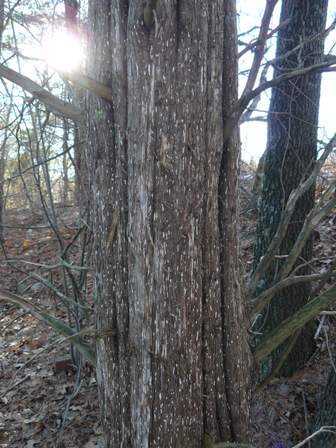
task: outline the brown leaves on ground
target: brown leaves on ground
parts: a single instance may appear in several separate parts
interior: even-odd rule
[[[75,389],[78,372],[71,359],[67,343],[60,346],[58,336],[20,309],[1,301],[0,311],[0,448],[29,448],[38,447],[91,448],[98,447],[101,436],[99,424],[97,390],[94,370],[85,364],[80,371],[80,387],[69,405],[69,400]],[[259,448],[272,448],[281,443],[287,448],[306,437],[307,423],[315,411],[320,387],[326,382],[330,367],[329,351],[335,352],[336,318],[331,315],[324,318],[318,338],[318,349],[308,365],[291,379],[277,379],[253,396],[252,431],[254,445]],[[0,283],[2,288],[24,296],[48,312],[64,319],[65,313],[54,295],[37,281],[30,279],[24,273],[34,271],[37,267],[23,264],[22,260],[45,264],[57,264],[57,241],[46,223],[33,223],[28,211],[16,210],[7,213],[7,225],[13,226],[6,229],[3,249],[0,258]],[[333,261],[336,247],[336,219],[332,216],[323,221],[315,233],[314,269],[318,272],[324,272]],[[248,207],[241,217],[241,242],[242,258],[247,276],[252,267],[256,212]],[[62,235],[65,241],[71,241],[76,231],[74,210],[64,209],[62,213]],[[61,273],[56,269],[52,275],[52,283],[61,287]],[[244,180],[245,190],[251,190],[249,184],[253,179],[247,171]],[[5,258],[21,260],[21,262],[8,263]],[[88,289],[91,294],[93,285],[89,284]],[[328,333],[328,346],[324,333]],[[252,204],[246,200],[246,207]],[[77,251],[76,244],[72,250]]]
[[[61,339],[48,328],[20,309],[4,302],[0,303],[0,448],[13,448],[54,447],[65,448],[94,447],[99,446],[100,434],[97,394],[95,375],[90,366],[84,365],[80,373],[80,387],[78,393],[69,403],[69,399],[74,391],[78,373],[69,356],[69,347],[67,343],[61,345],[57,342]],[[36,271],[36,266],[27,265],[21,261],[48,264],[58,264],[56,239],[46,224],[33,224],[28,211],[16,210],[8,212],[6,225],[13,226],[6,229],[3,249],[0,258],[0,280],[1,288],[24,296],[47,312],[64,318],[64,311],[53,294],[35,280],[28,277],[23,273]],[[62,235],[66,243],[72,239],[76,231],[74,211],[65,210],[61,212],[66,224],[62,228]],[[52,274],[52,282],[61,288],[61,277],[56,268]],[[6,258],[12,260],[22,260],[7,263]],[[29,232],[21,227],[32,228]]]

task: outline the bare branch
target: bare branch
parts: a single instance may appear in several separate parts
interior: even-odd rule
[[[268,33],[265,40],[267,40],[274,36],[278,31],[289,24],[290,20],[291,19],[286,19],[286,20],[279,24],[278,26]],[[249,51],[253,49],[260,44],[260,42],[258,38],[257,40],[249,44],[247,44],[246,48],[239,52],[238,56],[239,58],[241,57]]]
[[[291,271],[303,248],[314,229],[321,220],[330,213],[336,203],[336,197],[334,197],[323,206],[319,202],[311,211],[306,218],[300,232],[292,249],[288,255],[286,255],[286,260],[282,267],[274,285],[261,293],[261,294],[250,302],[252,315],[258,314],[270,301],[275,294],[281,290],[291,285],[308,281],[320,280],[324,280],[323,284],[335,274],[335,262],[328,271],[322,274],[295,276],[293,271],[290,277],[287,277]],[[317,295],[321,290],[319,286],[318,292],[316,291]],[[299,267],[294,270],[297,271]]]
[[[326,217],[333,209],[336,203],[336,198],[335,196],[325,204],[318,203],[311,211],[306,218],[303,224],[301,231],[296,240],[296,241],[289,254],[286,261],[280,270],[278,278],[282,279],[288,276],[301,252],[305,244],[313,231],[322,219]]]
[[[325,147],[323,153],[316,163],[309,177],[294,190],[290,194],[288,201],[282,214],[280,220],[277,230],[265,254],[261,259],[251,278],[247,291],[247,296],[250,300],[253,296],[260,280],[267,270],[272,262],[274,256],[279,248],[282,241],[285,235],[298,200],[306,191],[308,191],[313,184],[323,164],[336,144],[336,132],[335,134]]]
[[[326,278],[329,279],[334,275],[336,275],[335,271],[329,272],[321,274],[304,275],[298,276],[291,276],[279,281],[274,285],[264,291],[259,295],[255,298],[250,301],[249,304],[251,315],[254,316],[261,312],[264,308],[270,302],[274,295],[280,291],[285,288],[296,284],[314,281],[322,280]]]
[[[257,118],[259,118],[259,121],[265,121],[268,119],[265,117],[257,117],[252,118],[252,113],[256,110],[261,98],[261,94],[260,94],[253,99],[251,104],[244,113],[241,117],[240,121],[240,125],[241,124],[248,121],[257,120]],[[266,64],[261,72],[260,79],[260,83],[262,83],[266,82],[267,78],[267,72],[269,67],[270,66]]]
[[[30,93],[57,114],[70,119],[74,121],[80,121],[82,116],[81,111],[70,104],[61,100],[57,97],[53,95],[29,78],[1,64],[0,65],[0,76],[18,85]]]
[[[241,96],[234,106],[230,115],[224,125],[223,136],[224,144],[231,138],[233,130],[239,121],[241,116],[252,100],[266,90],[279,85],[285,82],[298,77],[307,75],[309,74],[336,71],[336,67],[330,67],[336,64],[336,55],[335,58],[331,57],[321,63],[315,64],[309,67],[300,68],[296,69],[263,83],[253,90],[246,94]]]
[[[83,74],[77,72],[73,74],[59,70],[57,71],[61,77],[69,81],[78,87],[85,89],[90,91],[96,95],[112,103],[112,89],[101,83]]]
[[[334,426],[323,426],[318,430],[316,431],[312,434],[299,443],[292,447],[295,448],[300,448],[305,445],[311,440],[315,437],[321,433],[326,432],[336,434],[336,427]]]
[[[72,342],[88,361],[94,365],[95,365],[95,357],[94,353],[85,340],[78,336],[76,336],[76,332],[71,328],[65,325],[63,321],[52,316],[42,311],[35,305],[24,299],[23,298],[9,292],[4,291],[0,291],[0,301],[5,301],[19,306],[27,311],[34,317],[40,321],[50,326],[58,333],[64,336],[72,338]]]
[[[252,90],[256,80],[260,67],[261,62],[264,55],[265,44],[267,37],[267,32],[269,28],[270,21],[275,7],[278,0],[267,0],[266,6],[262,20],[258,38],[257,40],[258,44],[255,48],[254,58],[252,64],[246,84],[243,92],[241,97],[247,96]]]
[[[320,294],[326,283],[332,274],[336,269],[336,259],[335,257],[324,274],[323,277],[317,287],[313,290],[312,295],[313,297]]]
[[[323,33],[318,33],[309,37],[287,52],[278,56],[272,60],[268,61],[266,65],[272,66],[276,66],[279,62],[284,60],[288,58],[293,54],[300,50],[301,49],[306,45],[316,40],[321,38],[322,35],[325,39],[330,33],[330,32],[334,30],[336,25],[336,20],[334,20],[329,27],[322,32]],[[326,62],[327,60],[331,60],[333,57],[335,62],[335,56],[333,55],[324,55],[324,56],[321,62]]]
[[[279,346],[293,334],[300,329],[322,311],[326,309],[336,301],[336,287],[334,286],[308,302],[308,303],[299,309],[295,314],[283,321],[262,340],[257,346],[254,352],[254,354],[256,361],[260,361],[263,359]]]
[[[253,109],[251,109],[251,115],[245,117],[243,116],[240,122],[240,124],[246,123],[249,122],[254,122],[252,121],[259,122],[263,122],[263,123],[267,122],[267,117],[265,116],[251,116],[253,112]]]
[[[289,340],[287,345],[280,358],[277,362],[275,366],[272,370],[270,374],[256,386],[256,391],[260,390],[261,389],[266,385],[268,384],[277,376],[285,362],[292,350],[295,344],[300,333],[300,331],[298,331],[293,334]]]
[[[255,97],[259,95],[264,91],[270,88],[277,86],[282,83],[298,77],[308,75],[308,74],[319,73],[327,71],[331,71],[331,66],[336,64],[336,56],[335,56],[321,62],[308,67],[301,67],[279,76],[269,81],[263,83],[253,90],[245,94],[243,93],[236,105],[233,111],[240,116],[241,114],[246,108],[251,100]]]

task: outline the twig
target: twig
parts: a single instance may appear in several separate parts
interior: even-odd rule
[[[11,386],[6,389],[2,395],[2,399],[4,397],[12,390],[27,380],[31,378],[31,375],[28,375],[23,378],[19,380]]]
[[[322,32],[323,33],[318,33],[308,38],[301,42],[296,46],[287,52],[278,56],[272,60],[266,63],[268,64],[265,65],[270,65],[274,66],[281,61],[288,58],[293,54],[301,49],[308,44],[313,41],[321,38],[322,35],[325,39],[329,33],[330,34],[331,31],[335,29],[336,24],[336,20],[334,20],[329,27]],[[331,60],[333,60],[330,58],[334,58],[334,63],[335,61],[335,56],[333,55],[325,55],[324,57],[324,61]]]
[[[257,362],[263,359],[286,340],[294,333],[302,328],[306,324],[322,311],[327,308],[336,301],[336,287],[329,289],[323,293],[311,300],[290,317],[281,322],[281,324],[271,331],[256,347],[254,351],[254,355]]]
[[[300,67],[263,83],[256,88],[242,95],[235,104],[229,116],[224,125],[223,138],[224,143],[228,142],[231,137],[234,130],[242,115],[252,100],[266,90],[279,85],[292,79],[316,73],[322,73],[328,71],[335,71],[336,67],[329,67],[336,64],[336,55],[335,57],[307,67]]]
[[[252,90],[256,80],[260,67],[261,62],[264,54],[265,43],[267,38],[267,32],[269,28],[270,21],[275,7],[278,0],[267,0],[267,1],[263,16],[258,37],[253,60],[249,74],[242,96],[243,97],[247,96]]]
[[[274,285],[269,288],[253,299],[249,303],[250,309],[250,313],[254,316],[262,311],[266,305],[270,302],[274,295],[286,287],[301,283],[309,282],[324,279],[326,275],[329,278],[336,274],[336,272],[329,273],[319,274],[296,276],[291,276],[279,281]],[[316,294],[313,295],[316,296]]]
[[[240,122],[240,124],[244,123],[244,122],[252,120],[251,115],[252,117],[253,112],[256,110],[258,105],[261,98],[261,94],[260,94],[253,99],[250,105],[241,117]],[[266,82],[267,78],[267,73],[269,66],[265,65],[265,66],[261,72],[260,77],[260,83]],[[268,117],[254,117],[254,119],[259,118],[260,121],[266,121]]]
[[[56,113],[62,116],[66,117],[75,121],[79,121],[82,119],[82,115],[81,111],[73,106],[69,103],[64,102],[44,89],[38,84],[27,77],[7,67],[0,63],[0,76],[5,78],[14,83],[18,85],[29,92]]]
[[[306,436],[309,437],[309,427],[308,416],[306,400],[305,395],[303,389],[302,391],[302,395],[304,412],[305,428]],[[308,444],[309,448],[311,448],[311,440],[308,439]]]
[[[61,440],[64,432],[66,421],[70,406],[71,403],[78,393],[79,393],[81,384],[81,368],[82,366],[81,361],[78,370],[77,368],[76,376],[76,380],[74,386],[73,391],[69,397],[67,399],[67,403],[62,417],[62,421],[60,429],[58,433],[56,444],[56,448],[61,446]]]
[[[0,291],[0,299],[20,306],[24,309],[30,312],[32,316],[33,316],[40,321],[52,327],[56,332],[65,336],[72,336],[72,342],[76,347],[91,364],[95,366],[95,353],[85,340],[84,340],[79,336],[77,336],[74,330],[68,326],[61,320],[56,318],[51,315],[41,311],[38,307],[18,296],[9,292]]]
[[[30,357],[27,361],[16,370],[15,375],[16,377],[18,373],[26,367],[37,358],[46,351],[53,348],[53,346],[59,346],[63,341],[67,339],[68,338],[59,338],[42,348],[36,353]]]
[[[4,334],[5,330],[11,326],[14,322],[20,319],[26,315],[30,313],[27,312],[24,312],[20,314],[14,318],[7,324],[3,327],[2,326],[1,332],[2,330],[2,334]]]
[[[5,179],[4,178],[4,182],[7,182],[15,179],[19,177],[23,174],[40,166],[56,159],[67,153],[74,148],[75,145],[71,145],[73,146],[70,146],[64,151],[48,158],[40,161],[39,162],[28,167],[22,170],[20,174],[15,174]]]
[[[286,261],[282,267],[278,275],[279,280],[284,278],[289,274],[293,267],[303,248],[311,234],[321,220],[325,217],[332,211],[335,206],[336,202],[336,197],[334,197],[322,206],[320,200],[316,205],[309,213],[306,218],[304,222],[301,230],[290,252]]]
[[[66,79],[72,83],[76,86],[84,89],[90,91],[96,95],[112,103],[112,89],[105,85],[81,73],[75,72],[77,73],[73,74],[54,68],[62,78]]]
[[[274,36],[279,30],[288,25],[291,19],[289,18],[284,21],[280,23],[280,24],[267,34],[265,41],[266,40],[267,40]],[[258,38],[257,40],[249,44],[247,44],[246,48],[239,52],[238,56],[239,58],[241,57],[249,51],[251,50],[260,44],[260,42]],[[253,30],[249,30],[250,33]]]
[[[279,372],[281,369],[292,350],[297,340],[300,333],[298,330],[291,338],[286,348],[282,354],[275,367],[271,372],[261,383],[256,386],[256,391],[260,390],[276,377]]]
[[[331,364],[335,374],[336,374],[336,368],[331,351],[330,349],[328,335],[327,331],[325,327],[323,327],[325,336],[327,349]]]
[[[299,443],[292,447],[293,448],[299,448],[303,446],[309,441],[311,440],[319,434],[324,432],[328,432],[336,434],[336,427],[334,426],[323,426],[318,430],[316,431],[308,437]]]
[[[33,262],[23,259],[14,258],[14,259],[9,258],[5,261],[10,264],[15,263],[22,263],[38,267],[41,267],[45,269],[51,270],[59,268],[64,267],[64,266],[70,269],[72,269],[80,271],[85,271],[90,270],[90,268],[81,266],[73,265],[63,260],[59,263],[52,265],[45,264]]]
[[[322,317],[320,321],[317,329],[315,333],[314,337],[315,341],[318,337],[323,327],[325,322],[325,317],[327,316],[323,315],[322,316]],[[320,314],[322,314],[321,312]]]
[[[336,257],[332,262],[328,268],[328,269],[325,274],[326,276],[325,278],[321,279],[320,283],[318,285],[314,290],[312,293],[312,296],[316,296],[317,295],[321,292],[329,278],[331,277],[328,275],[336,269]]]
[[[259,282],[273,261],[273,257],[277,252],[282,242],[285,235],[298,200],[303,194],[311,188],[319,172],[325,161],[335,146],[336,144],[336,132],[334,135],[325,147],[323,153],[316,163],[309,177],[294,190],[290,194],[284,210],[281,215],[278,227],[270,243],[266,252],[260,261],[252,276],[247,289],[247,298],[251,300],[258,286]]]
[[[238,119],[243,111],[245,110],[251,100],[267,89],[277,86],[282,83],[298,77],[304,76],[315,73],[321,73],[321,72],[334,70],[334,68],[331,69],[330,66],[336,65],[336,55],[335,59],[331,58],[329,60],[318,63],[308,67],[298,68],[277,77],[260,85],[256,88],[247,93],[242,95],[238,101],[234,109],[234,113],[238,115]]]

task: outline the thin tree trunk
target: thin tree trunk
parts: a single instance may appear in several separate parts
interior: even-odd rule
[[[86,169],[85,158],[87,131],[82,121],[73,124],[74,148],[74,158],[70,157],[73,163],[75,172],[75,192],[74,194],[76,203],[79,205],[81,217],[85,216],[88,203],[88,194]],[[80,4],[78,0],[64,0],[65,12],[65,21],[68,34],[73,36],[76,39],[80,39],[79,26],[80,28]],[[78,105],[81,110],[85,110],[85,95],[78,87],[65,81],[66,91],[70,100],[77,105]],[[64,123],[69,129],[69,122],[64,119]],[[64,158],[68,157],[66,154]]]
[[[236,135],[223,149],[223,123],[237,94],[235,9],[233,1],[159,2],[152,29],[144,26],[142,2],[131,2],[128,9],[126,2],[116,0],[92,1],[89,8],[92,46],[90,70],[95,79],[112,87],[114,105],[89,96],[90,171],[95,210],[94,216],[96,283],[96,320],[98,329],[113,328],[116,334],[97,343],[97,371],[106,447],[201,447],[207,432],[213,440],[242,440],[247,438],[249,356],[237,258],[236,209],[238,147]]]
[[[3,240],[3,221],[4,199],[4,186],[3,181],[4,183],[5,165],[4,167],[5,161],[5,151],[7,136],[7,124],[9,120],[9,111],[5,125],[4,138],[1,144],[0,155],[0,240]],[[2,39],[4,27],[4,0],[0,0],[0,58],[2,51]],[[11,111],[11,105],[8,110]]]
[[[320,73],[298,78],[279,87],[273,88],[268,121],[268,142],[265,159],[263,187],[258,220],[256,259],[259,260],[265,252],[277,228],[283,208],[291,191],[297,187],[299,183],[311,173],[317,153],[317,134],[320,88]],[[279,31],[274,76],[278,76],[298,66],[309,66],[321,61],[323,54],[324,32],[328,0],[305,1],[295,0],[283,0],[280,22],[290,19],[290,23]],[[305,304],[309,297],[309,283],[303,283],[283,290],[280,296],[275,297],[264,315],[264,322],[258,330],[266,333]],[[290,225],[280,250],[280,255],[288,254],[301,230],[304,219],[314,205],[314,188],[313,188],[299,200]],[[308,360],[314,348],[312,326],[308,326],[302,331],[281,372],[283,374],[290,375]],[[260,291],[267,288],[275,281],[281,264],[285,258],[278,258],[259,286]],[[282,346],[272,354],[270,361],[262,367],[266,375],[277,363],[285,347]],[[302,251],[298,264],[310,261],[312,253],[312,241],[310,240]],[[300,270],[301,275],[309,272],[309,264]]]
[[[62,200],[63,204],[67,204],[69,197],[69,186],[68,167],[67,162],[68,164],[68,148],[69,128],[68,123],[66,119],[63,119],[63,153],[64,151],[63,158],[63,173],[62,171],[63,179],[63,183]]]
[[[0,0],[0,56],[2,51],[1,45],[2,47],[2,39],[4,28],[4,0]]]

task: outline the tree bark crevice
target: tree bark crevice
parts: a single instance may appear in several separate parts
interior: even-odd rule
[[[307,179],[314,169],[317,153],[317,132],[321,74],[311,73],[273,87],[268,120],[268,141],[265,156],[263,186],[258,214],[256,254],[256,263],[265,254],[279,224],[282,214],[291,192],[297,188],[301,181]],[[323,51],[324,33],[328,0],[320,0],[313,2],[306,2],[283,0],[282,5],[280,23],[290,19],[289,23],[279,30],[274,77],[284,76],[294,70],[313,66],[323,61]],[[281,322],[293,314],[302,306],[306,304],[309,298],[309,283],[302,283],[287,287],[278,294],[264,312],[264,322],[258,331],[264,332],[264,337]],[[301,230],[305,218],[314,207],[314,184],[297,202],[288,228],[277,255],[285,255],[289,254]],[[294,347],[282,369],[281,374],[290,375],[308,360],[314,350],[313,327],[309,325],[302,330]],[[273,285],[278,279],[278,274],[281,270],[284,258],[277,258],[258,284],[259,293]],[[267,375],[286,348],[282,346],[277,349],[262,367],[262,376]],[[312,239],[305,244],[295,267],[303,261],[309,261],[312,254]],[[309,265],[299,271],[300,275],[309,274]]]
[[[238,243],[234,226],[237,219],[237,180],[238,134],[234,136],[227,151],[229,157],[221,167],[224,122],[237,98],[236,19],[234,1],[209,3],[203,1],[157,4],[157,24],[149,30],[144,26],[142,5],[132,3],[127,10],[121,0],[105,0],[99,3],[90,1],[91,34],[95,47],[90,68],[92,77],[112,87],[113,107],[90,95],[89,126],[92,175],[92,199],[95,205],[94,220],[96,255],[96,315],[98,328],[117,328],[117,336],[98,341],[97,350],[97,370],[106,446],[142,447],[184,446],[201,447],[207,432],[215,440],[246,440],[248,420],[248,396],[247,392],[248,364],[243,364],[240,357],[248,354],[238,264]],[[116,209],[120,211],[120,219],[111,244],[106,243]],[[224,176],[227,187],[217,179],[229,169],[231,174]],[[237,341],[244,347],[237,351]],[[226,205],[220,206],[219,195]]]

